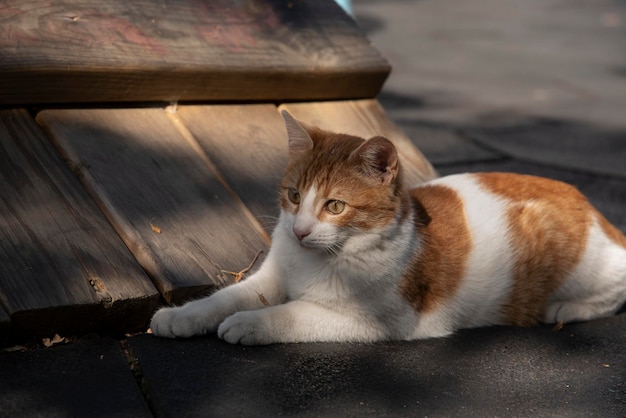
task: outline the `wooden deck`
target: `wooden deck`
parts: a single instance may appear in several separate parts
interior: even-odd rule
[[[124,332],[143,328],[154,310],[162,303],[179,303],[205,294],[233,281],[233,274],[247,267],[259,252],[267,250],[278,213],[277,186],[287,158],[287,137],[277,106],[286,109],[305,122],[332,130],[366,136],[385,135],[397,144],[409,181],[415,182],[435,177],[434,169],[391,122],[375,99],[293,102],[297,97],[328,98],[374,97],[386,75],[385,63],[332,1],[267,1],[252,2],[236,13],[235,22],[258,21],[267,10],[287,13],[304,5],[313,15],[295,14],[268,24],[282,27],[281,39],[301,23],[308,37],[304,50],[273,40],[276,62],[291,65],[293,80],[260,65],[256,57],[270,35],[239,35],[227,38],[248,40],[229,53],[208,51],[206,56],[196,56],[202,45],[183,53],[172,46],[159,60],[154,57],[162,40],[154,34],[141,45],[153,51],[144,56],[130,48],[111,58],[112,70],[90,72],[89,61],[98,57],[76,58],[86,50],[97,55],[87,43],[78,41],[53,59],[47,44],[36,51],[29,40],[32,36],[66,38],[67,24],[93,22],[95,14],[84,14],[94,1],[56,2],[54,7],[23,11],[20,2],[0,7],[0,89],[5,109],[0,110],[0,341],[13,341],[35,337],[92,332]],[[191,26],[214,19],[232,22],[215,10],[203,10],[191,0],[178,2],[162,1],[176,19],[191,19]],[[218,54],[224,67],[249,70],[257,90],[251,94],[249,85],[228,77],[217,82],[208,76],[219,74],[210,54]],[[118,105],[129,100],[169,100],[173,91],[188,93],[175,96],[203,100],[202,104],[158,105]],[[93,38],[100,41],[108,31],[137,40],[137,30],[101,23]],[[45,15],[39,22],[64,18],[62,30],[47,22],[47,33],[32,32],[33,12]],[[121,0],[111,2],[96,16],[129,16],[120,7],[131,7]],[[143,77],[151,71],[163,72],[137,86],[132,77]],[[363,58],[357,66],[349,66],[354,55],[376,57],[376,64]],[[158,18],[163,30],[173,24],[162,10]],[[176,43],[192,35],[169,33],[167,41]],[[194,71],[208,74],[204,80],[188,82]],[[8,48],[7,32],[22,47]],[[136,73],[131,77],[119,75],[131,66]],[[225,97],[238,103],[210,104]],[[148,26],[149,16],[133,20]],[[338,80],[350,78],[348,85],[337,86]],[[319,63],[329,66],[321,77]],[[61,108],[50,103],[72,102]],[[153,6],[157,3],[144,0],[140,5]],[[334,53],[348,61],[328,58]],[[24,74],[11,70],[30,67]],[[18,77],[21,85],[8,87]],[[326,48],[343,43],[345,48]],[[229,91],[224,97],[215,91]],[[85,102],[108,103],[96,106]]]

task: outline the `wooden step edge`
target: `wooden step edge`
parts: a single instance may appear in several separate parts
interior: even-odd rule
[[[204,71],[180,71],[169,73],[161,71],[115,72],[110,71],[92,72],[79,71],[71,72],[38,71],[20,72],[15,74],[0,72],[0,106],[65,105],[72,104],[77,105],[93,103],[139,103],[187,101],[254,103],[263,102],[357,99],[373,97],[379,93],[389,73],[388,67],[375,68],[352,72],[305,72],[287,71],[283,73],[268,73],[264,71],[251,71],[247,74],[241,75],[234,71],[208,73]]]
[[[100,333],[108,335],[121,335],[146,329],[150,318],[159,305],[160,294],[153,294],[148,296],[116,301],[109,305],[95,303],[80,305],[53,307],[42,309],[14,312],[11,317],[11,330],[9,334],[9,342],[16,342],[31,341],[38,338],[50,338],[57,334],[61,336],[79,336],[88,333]]]

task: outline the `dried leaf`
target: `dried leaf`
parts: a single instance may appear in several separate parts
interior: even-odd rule
[[[150,222],[149,224],[152,231],[158,234],[160,234],[161,233],[161,229],[159,227],[154,225],[152,221],[156,218],[153,218]]]
[[[13,352],[19,352],[26,351],[29,349],[25,346],[21,345],[15,345],[15,346],[4,348],[1,350],[8,353]]]
[[[564,326],[564,322],[562,321],[560,321],[556,323],[552,329],[554,331],[558,331],[562,330]]]
[[[42,341],[43,345],[47,348],[51,347],[56,344],[60,344],[66,342],[66,338],[60,336],[59,334],[55,334],[53,338],[52,339],[48,338],[43,338]]]

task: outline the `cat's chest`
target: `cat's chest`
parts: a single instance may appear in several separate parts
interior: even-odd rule
[[[321,257],[313,256],[309,254],[305,254],[297,259],[291,259],[286,271],[284,286],[289,300],[305,300],[325,305],[330,304],[335,304],[340,301],[345,301],[352,292],[350,290],[350,277],[339,267]]]

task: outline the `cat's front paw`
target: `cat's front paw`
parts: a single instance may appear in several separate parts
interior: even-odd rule
[[[271,329],[264,314],[263,310],[239,312],[225,319],[218,327],[218,337],[232,344],[255,345],[261,345],[270,344],[278,341],[273,341],[271,334]]]
[[[163,308],[157,311],[151,319],[150,326],[153,334],[160,337],[175,338],[184,338],[204,334],[208,331],[201,326],[200,319],[196,316],[191,314],[183,307],[176,307],[172,308]]]

